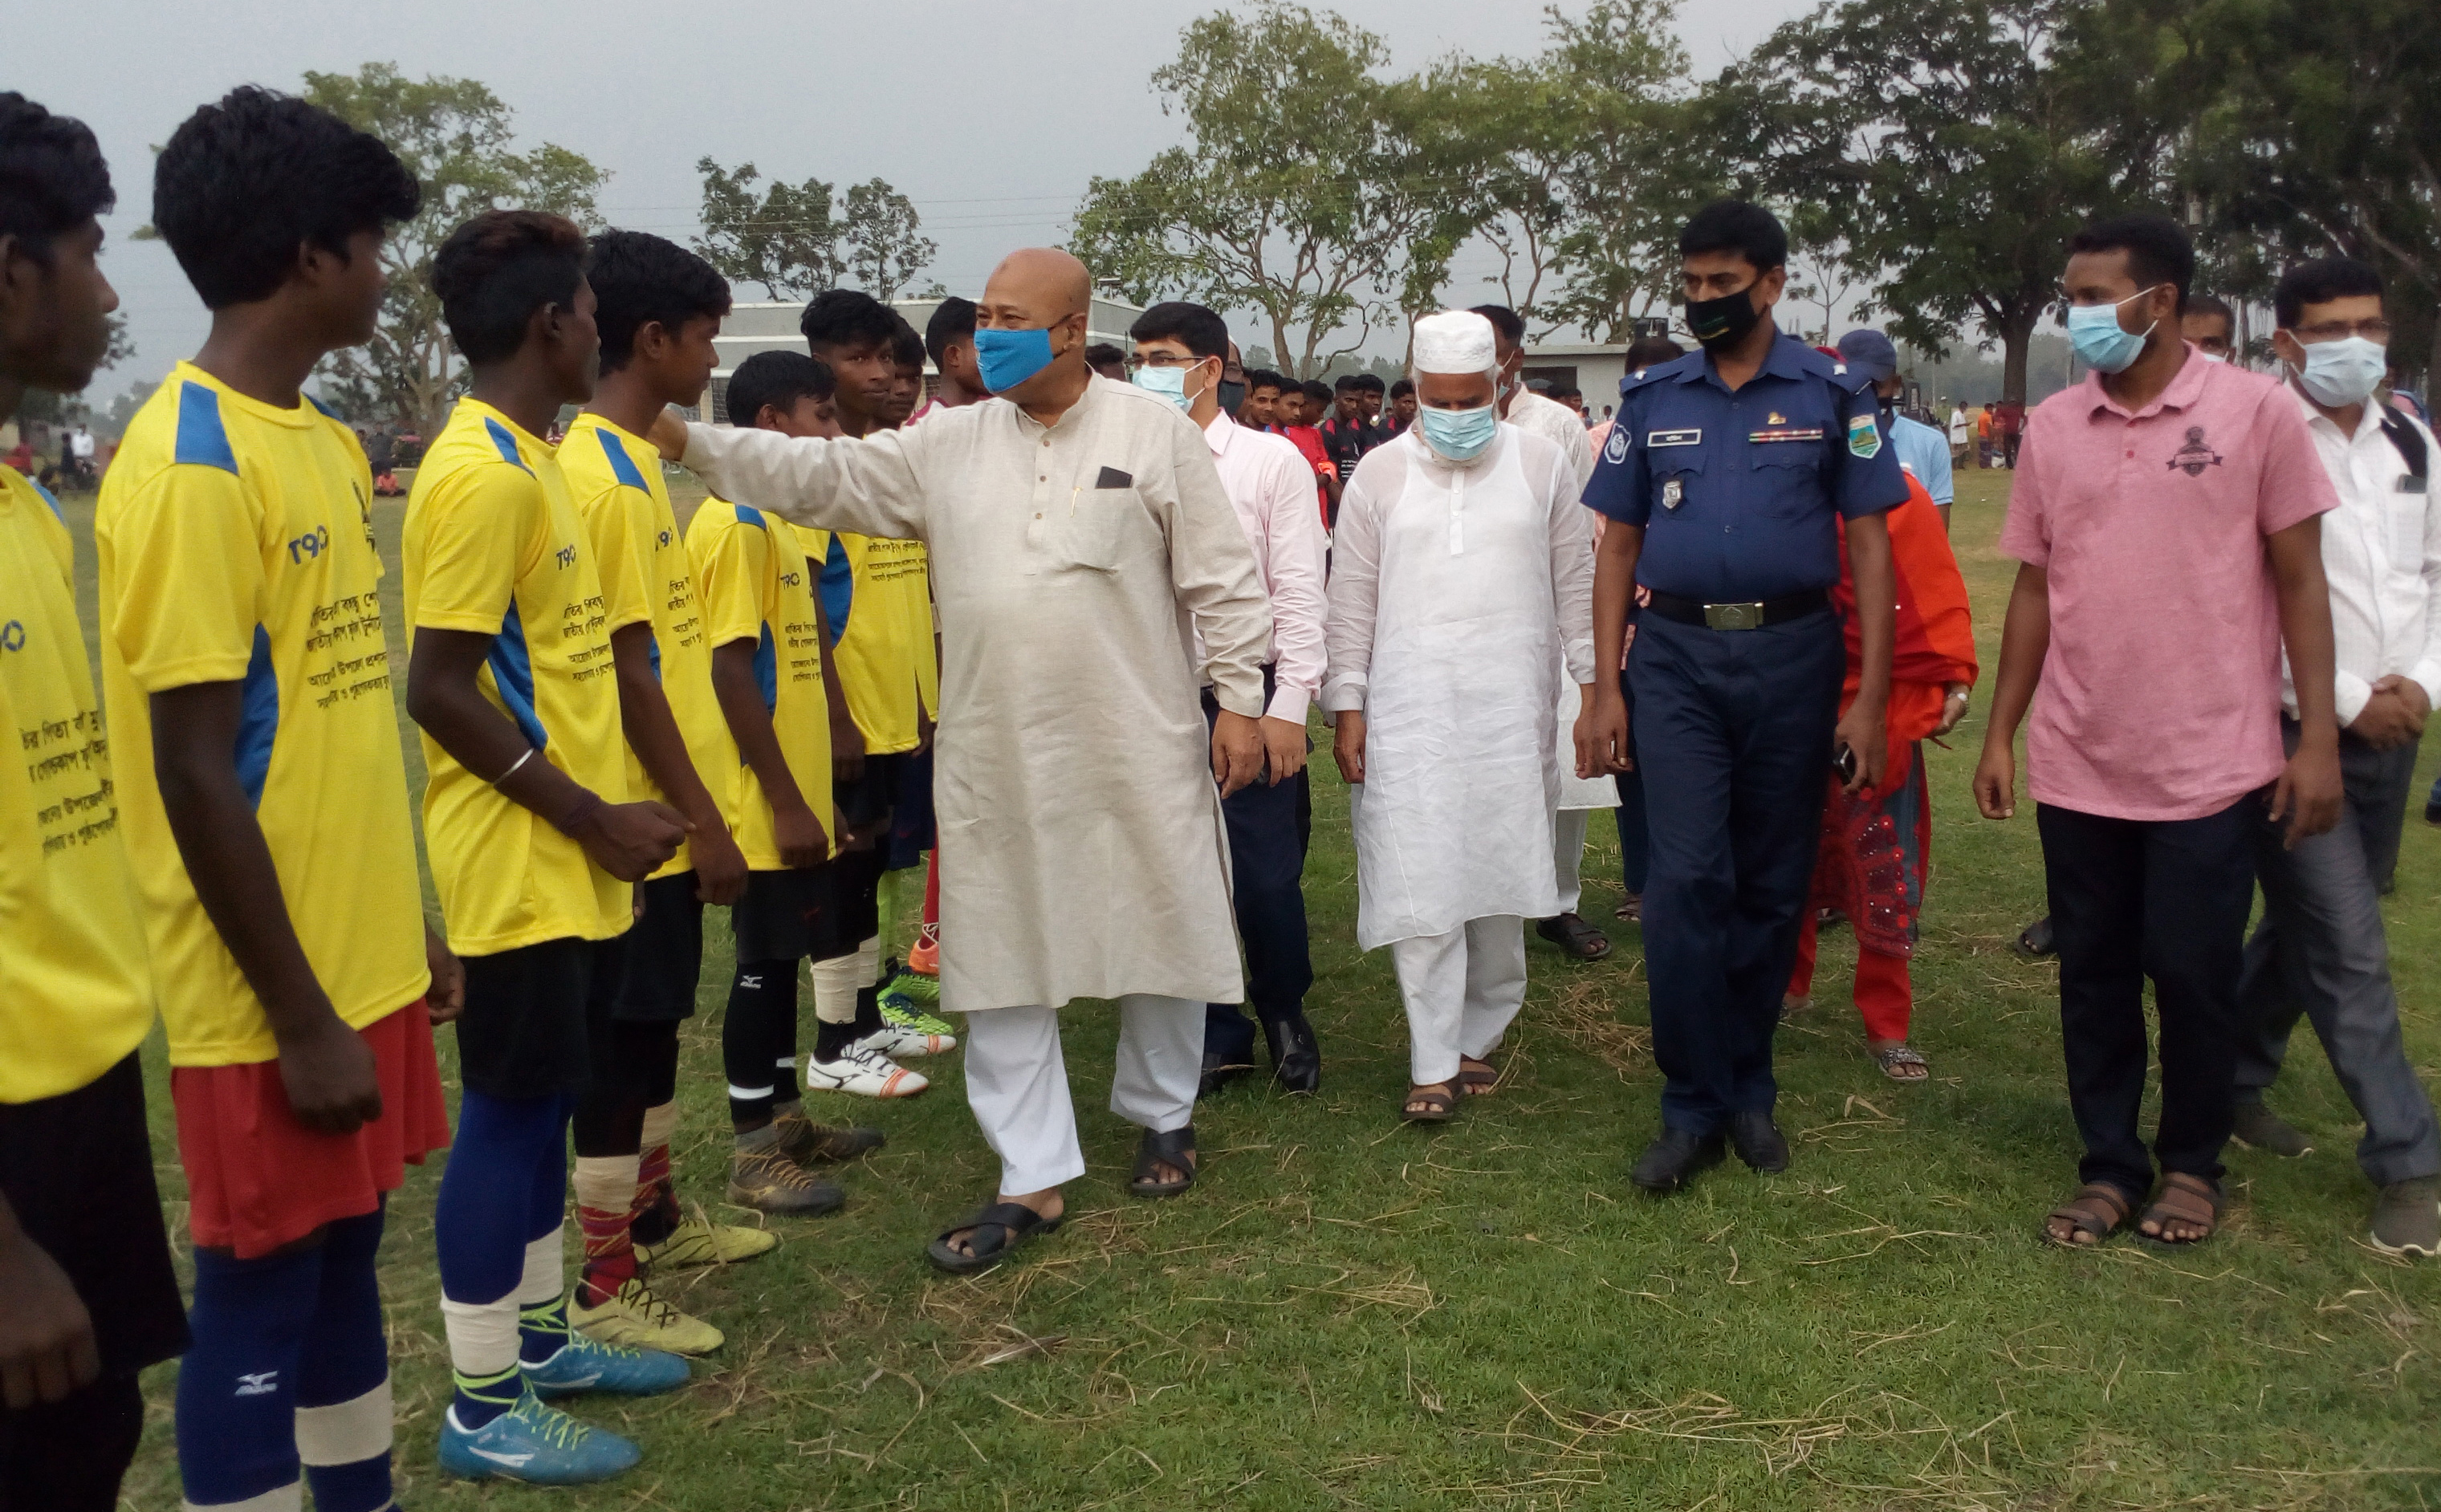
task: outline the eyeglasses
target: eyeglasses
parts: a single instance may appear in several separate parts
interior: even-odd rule
[[[2294,329],[2291,333],[2301,342],[2308,344],[2344,339],[2352,335],[2386,344],[2393,328],[2386,319],[2375,317],[2354,322],[2328,321]]]
[[[1165,352],[1155,352],[1146,356],[1128,358],[1125,363],[1125,369],[1131,374],[1146,368],[1161,369],[1190,368],[1213,359],[1194,356],[1182,356]]]

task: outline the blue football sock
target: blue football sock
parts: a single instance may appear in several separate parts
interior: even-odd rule
[[[452,1413],[460,1426],[472,1430],[489,1422],[515,1401],[518,1343],[517,1291],[524,1273],[536,1207],[548,1197],[555,1228],[564,1199],[567,1102],[559,1098],[500,1100],[469,1089],[462,1095],[459,1126],[439,1195],[434,1225],[457,1394]]]
[[[298,1449],[317,1512],[379,1512],[392,1503],[391,1459],[393,1415],[384,1323],[375,1268],[385,1214],[380,1210],[329,1225],[323,1246],[319,1297],[300,1350],[298,1382]]]
[[[299,1480],[297,1409],[302,1345],[317,1305],[323,1257],[317,1248],[241,1262],[222,1251],[195,1251],[195,1288],[190,1318],[192,1345],[179,1367],[174,1428],[185,1501],[200,1507],[244,1503],[294,1485]]]

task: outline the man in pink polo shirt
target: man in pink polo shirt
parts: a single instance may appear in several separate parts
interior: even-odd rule
[[[2138,1227],[2158,1243],[2197,1243],[2217,1226],[2221,1150],[2231,1131],[2237,980],[2252,883],[2251,835],[2266,815],[2287,821],[2290,842],[2332,828],[2341,807],[2331,616],[2321,559],[2319,516],[2338,502],[2294,403],[2270,378],[2206,361],[2179,333],[2195,258],[2186,235],[2167,218],[2141,213],[2099,221],[2072,238],[2065,278],[2070,341],[2093,372],[2030,415],[2000,549],[2022,562],[2009,606],[1991,718],[1974,783],[1980,812],[1997,820],[2014,813],[2014,736],[2032,703],[2028,785],[2036,804],[2060,972],[2062,1029],[2070,1101],[2085,1148],[2079,1193],[2048,1216],[2043,1233],[2055,1244],[2093,1245],[2122,1226],[2151,1195]],[[2148,1059],[2142,989],[2150,976],[2161,1022],[2162,1110],[2150,1155],[2138,1129]],[[2283,641],[2295,673],[2301,738],[2285,760],[2279,720]]]

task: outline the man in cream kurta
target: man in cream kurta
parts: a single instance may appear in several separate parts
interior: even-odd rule
[[[859,440],[823,441],[696,424],[687,427],[684,461],[720,494],[807,525],[927,543],[944,641],[935,793],[940,825],[943,1008],[969,1014],[969,1102],[1004,1165],[1000,1202],[942,1236],[932,1257],[949,1269],[979,1269],[1059,1215],[1058,1185],[1085,1170],[1058,1048],[1056,1009],[1077,997],[1119,999],[1123,1017],[1112,1109],[1148,1129],[1136,1191],[1163,1196],[1192,1181],[1192,1116],[1206,1002],[1242,999],[1215,771],[1233,791],[1261,769],[1262,660],[1273,624],[1247,544],[1201,432],[1165,398],[1084,371],[1084,269],[1061,252],[1024,251],[1002,263],[982,301],[979,353],[999,398]],[[1224,712],[1209,736],[1198,690],[1208,679]],[[1190,667],[1191,632],[1200,632],[1209,666]]]
[[[1427,317],[1415,328],[1418,423],[1363,459],[1343,495],[1326,622],[1325,708],[1337,712],[1335,754],[1353,789],[1361,948],[1389,945],[1411,1031],[1412,1085],[1401,1111],[1411,1122],[1446,1119],[1461,1087],[1487,1091],[1495,1076],[1486,1060],[1522,1004],[1526,980],[1522,920],[1557,911],[1550,843],[1561,782],[1555,729],[1562,675],[1581,689],[1593,675],[1590,604],[1592,556],[1570,462],[1551,444],[1497,420],[1492,327],[1480,315],[1457,312]]]

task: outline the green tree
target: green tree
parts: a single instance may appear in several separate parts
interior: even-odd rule
[[[841,268],[837,247],[841,229],[832,215],[833,185],[810,177],[798,186],[773,179],[758,199],[752,189],[760,174],[751,162],[726,171],[708,155],[696,165],[703,181],[700,218],[705,232],[694,242],[695,249],[730,281],[761,283],[771,301],[798,298],[838,283]]]
[[[1384,41],[1338,16],[1275,0],[1262,0],[1249,11],[1204,15],[1183,29],[1178,56],[1151,76],[1166,113],[1184,117],[1189,141],[1160,153],[1130,179],[1094,177],[1075,220],[1070,249],[1137,301],[1175,293],[1224,311],[1257,312],[1274,351],[1299,374],[1320,373],[1437,282],[1455,243],[1444,233],[1450,195],[1421,171],[1393,87],[1374,76],[1389,60]]]
[[[384,140],[423,187],[423,207],[411,224],[396,228],[384,243],[383,259],[389,279],[376,333],[369,345],[335,354],[325,370],[325,386],[338,406],[362,419],[386,418],[428,437],[436,432],[464,379],[429,280],[432,258],[448,233],[477,213],[495,207],[533,208],[560,213],[588,225],[597,224],[596,196],[609,175],[573,151],[547,142],[525,152],[515,149],[512,110],[479,81],[439,76],[409,80],[393,63],[372,63],[351,74],[306,73],[302,97]]]
[[[920,219],[912,201],[877,176],[848,189],[841,229],[846,268],[866,292],[881,301],[890,301],[937,253],[936,243],[919,234]]]
[[[2108,107],[2080,69],[2059,66],[2061,33],[2087,0],[1837,0],[1779,28],[1742,64],[1724,73],[1708,102],[1709,120],[1731,143],[1748,188],[1793,206],[1792,228],[1816,244],[1843,243],[1845,265],[1878,280],[1871,298],[1898,335],[1925,352],[1942,353],[1968,320],[2003,348],[2004,394],[2025,397],[2028,341],[2038,318],[2053,304],[2067,238],[2093,215],[2125,205],[2156,189],[2153,161],[2107,150]]]

